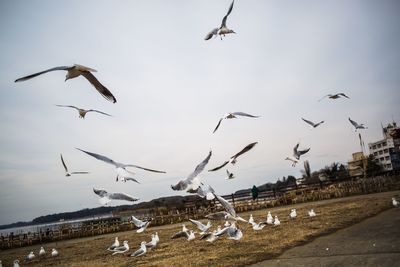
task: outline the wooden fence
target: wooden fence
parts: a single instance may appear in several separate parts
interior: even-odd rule
[[[122,231],[132,230],[136,228],[130,221],[129,214],[133,214],[141,218],[153,218],[151,225],[153,226],[170,224],[188,221],[189,218],[196,219],[200,219],[212,212],[222,210],[222,208],[216,200],[206,202],[202,201],[200,205],[197,201],[186,202],[183,209],[168,209],[161,207],[157,207],[150,210],[133,211],[125,215],[120,215],[108,218],[72,223],[60,224],[54,227],[48,227],[35,232],[22,233],[15,235],[2,236],[0,242],[0,247],[2,250],[11,248],[67,239],[92,236]],[[237,212],[243,212],[253,210],[269,208],[281,205],[287,205],[298,203],[350,196],[396,190],[400,189],[400,176],[383,176],[377,177],[354,180],[306,184],[294,187],[271,191],[260,191],[258,197],[254,202],[250,192],[221,196],[232,204]]]

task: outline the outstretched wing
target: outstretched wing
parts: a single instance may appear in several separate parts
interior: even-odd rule
[[[353,126],[357,128],[359,126],[357,122],[354,121],[349,118],[348,118],[350,122]]]
[[[298,150],[299,144],[298,142],[293,149],[293,155],[295,155],[295,157],[298,153],[297,148]]]
[[[306,153],[311,149],[309,147],[308,149],[302,150],[297,151],[298,155],[299,156],[300,156]]]
[[[221,118],[218,123],[216,127],[213,132],[214,134],[216,132],[219,127],[221,123],[224,118]]]
[[[141,183],[134,178],[130,177],[125,177],[127,178],[123,178],[127,181],[132,181],[138,183],[139,184]]]
[[[155,169],[150,169],[138,166],[139,165],[134,165],[130,164],[128,165],[124,165],[127,167],[133,167],[148,171],[152,172],[161,173],[166,173],[165,171],[153,170]]]
[[[144,222],[138,219],[132,215],[131,217],[132,221],[132,223],[134,223],[136,227],[142,227],[144,224]]]
[[[185,231],[181,231],[177,233],[172,236],[171,239],[181,238],[182,237],[187,238],[189,237],[189,233]]]
[[[58,67],[51,68],[37,73],[36,73],[20,78],[15,80],[15,82],[18,82],[25,81],[45,73],[58,70],[68,70],[74,67],[68,66],[60,66]]]
[[[348,96],[343,93],[340,93],[336,94],[347,98],[350,99]]]
[[[133,202],[138,201],[138,199],[131,196],[127,194],[123,193],[113,193],[109,195],[109,198],[117,200],[124,200]]]
[[[236,212],[231,204],[226,200],[220,196],[219,196],[215,194],[214,194],[217,199],[227,212],[230,214],[234,217],[236,217]]]
[[[317,101],[319,102],[325,98],[331,96],[331,94],[329,94],[322,97],[322,98]]]
[[[81,151],[97,159],[107,163],[111,164],[115,166],[117,166],[116,162],[115,162],[111,159],[105,156],[98,154],[90,152],[77,148],[76,149]]]
[[[56,104],[56,106],[61,107],[66,107],[73,108],[79,111],[79,108],[76,107],[71,105],[60,105]]]
[[[206,39],[206,41],[211,39],[214,35],[217,35],[219,28],[214,28],[213,30],[208,33],[204,39],[205,41]]]
[[[101,197],[107,196],[108,195],[107,191],[103,190],[104,189],[99,189],[93,188],[94,193],[100,196]]]
[[[191,219],[188,219],[200,230],[202,231],[207,227],[199,221]]]
[[[86,72],[82,72],[82,74],[96,89],[103,97],[110,101],[114,103],[116,103],[116,99],[113,95],[106,87],[102,85],[92,73],[88,71],[84,71]]]
[[[224,17],[222,21],[221,26],[220,28],[225,27],[226,27],[226,22],[227,18],[231,12],[233,8],[234,2],[234,0],[233,0],[229,8],[227,13]]]
[[[108,116],[113,116],[109,114],[98,110],[89,109],[91,110],[88,110],[88,112],[94,112]]]
[[[216,171],[222,168],[228,164],[230,162],[228,161],[225,162],[221,165],[212,169],[208,170],[209,172]]]
[[[235,159],[241,155],[247,152],[253,148],[258,142],[253,142],[255,143],[252,143],[248,145],[239,152],[233,156],[232,157],[232,158],[236,158]]]
[[[188,176],[187,180],[190,180],[194,178],[200,174],[204,169],[205,167],[208,163],[212,155],[212,151],[210,150],[208,155],[207,156],[201,163],[197,165],[194,171]]]
[[[301,118],[303,121],[314,127],[315,127],[315,124],[311,121],[307,120],[303,118]]]
[[[236,116],[243,116],[255,118],[257,118],[260,116],[257,116],[249,114],[242,112],[233,112],[232,114]]]
[[[61,155],[60,153],[62,163],[64,167],[66,173],[67,172],[68,172],[67,166],[66,165],[63,159],[62,153]]]
[[[85,172],[80,171],[76,172],[71,172],[71,174],[88,174],[91,172]]]

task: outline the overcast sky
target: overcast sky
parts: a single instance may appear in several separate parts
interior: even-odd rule
[[[213,152],[208,168],[219,165],[251,142],[260,142],[253,150],[242,156],[234,167],[228,167],[237,177],[233,180],[225,181],[225,168],[213,173],[205,172],[200,176],[221,194],[273,181],[280,177],[290,175],[300,176],[301,164],[293,168],[284,158],[291,155],[293,147],[300,140],[300,147],[312,147],[304,158],[309,160],[313,171],[335,162],[346,163],[359,148],[358,137],[348,121],[348,117],[369,127],[362,133],[366,144],[381,139],[381,123],[386,124],[393,119],[400,122],[400,41],[400,1],[341,0],[333,1],[237,0],[226,24],[238,33],[224,39],[202,40],[211,29],[219,26],[230,4],[230,0],[132,1],[25,1],[11,0],[0,2],[0,87],[2,94],[0,101],[0,224],[32,219],[37,216],[100,206],[92,187],[104,188],[111,192],[126,192],[144,201],[163,196],[186,194],[170,190],[170,185],[186,177],[207,155],[210,148]],[[22,83],[13,83],[16,78],[52,67],[75,63],[98,69],[96,76],[118,98],[116,104],[107,101],[82,77],[64,82],[65,71],[52,72]],[[118,161],[168,171],[163,175],[133,169],[141,183],[116,183],[113,167],[79,152],[75,147],[102,154]],[[224,121],[217,133],[211,134],[220,117],[228,111],[240,111],[263,116],[258,119],[242,118]],[[53,104],[65,104],[97,109],[115,115],[111,118],[90,112],[83,121],[74,110],[59,108]],[[61,152],[70,170],[91,171],[90,175],[65,177],[59,156]],[[345,92],[351,99],[317,101],[325,94]],[[325,124],[311,131],[300,117],[316,121],[325,120]]]

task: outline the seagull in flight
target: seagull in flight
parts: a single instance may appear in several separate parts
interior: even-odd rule
[[[209,222],[205,225],[199,221],[191,219],[189,219],[190,221],[191,222],[201,231],[200,234],[203,235],[207,233],[211,227],[212,226],[210,222],[208,221]]]
[[[193,230],[190,230],[186,231],[180,231],[174,234],[171,238],[172,239],[182,238],[181,237],[187,238],[187,241],[191,241],[195,239],[195,232]]]
[[[221,25],[219,28],[215,28],[207,34],[204,40],[209,40],[213,37],[218,35],[219,34],[222,41],[222,35],[225,37],[226,34],[235,33],[234,31],[226,27],[226,21],[228,17],[232,11],[234,3],[234,0],[233,0],[229,8],[227,13],[224,17],[222,21]]]
[[[133,167],[152,172],[161,173],[167,173],[165,172],[146,168],[138,166],[139,165],[125,164],[116,162],[109,158],[105,156],[98,154],[90,152],[77,148],[76,149],[81,151],[101,161],[114,165],[117,173],[116,182],[120,176],[123,177],[127,177],[126,173],[135,174],[125,169],[127,168],[125,167]],[[136,180],[132,178],[132,180],[136,181],[137,182]]]
[[[359,129],[366,129],[368,128],[363,125],[365,124],[358,124],[358,123],[354,121],[349,118],[348,119],[353,126],[355,127],[355,131],[357,131]]]
[[[146,220],[142,220],[144,221],[138,219],[134,216],[132,214],[131,218],[132,222],[135,226],[139,228],[137,231],[137,233],[141,233],[144,232],[149,225],[151,221],[151,219]]]
[[[222,207],[226,210],[225,218],[224,218],[225,220],[236,221],[241,221],[246,223],[249,222],[239,216],[237,214],[235,210],[231,204],[226,200],[222,197],[216,194],[214,194],[217,199],[220,203]]]
[[[112,200],[122,200],[134,202],[140,200],[124,193],[109,193],[105,190],[103,189],[99,189],[93,188],[94,193],[100,196],[99,201],[102,205],[106,205],[107,204]]]
[[[323,123],[325,122],[323,121],[321,121],[317,123],[315,123],[311,121],[307,120],[303,118],[301,118],[303,121],[310,125],[314,128],[315,128],[322,124]]]
[[[89,112],[94,112],[108,116],[112,116],[111,115],[97,110],[92,109],[88,109],[90,110],[80,108],[70,105],[55,105],[59,107],[64,107],[73,108],[77,110],[79,114],[79,118],[84,119],[86,114]]]
[[[231,163],[233,165],[237,162],[237,158],[241,155],[247,152],[253,148],[258,142],[255,142],[248,145],[239,152],[233,156],[227,161],[226,161],[221,165],[210,170],[207,170],[210,172],[218,170],[222,168],[228,164],[229,163]]]
[[[241,116],[255,118],[259,118],[259,116],[256,116],[252,115],[242,112],[231,112],[233,113],[229,113],[225,114],[222,118],[221,117],[216,127],[213,132],[214,133],[216,132],[219,127],[221,123],[224,119],[233,119],[238,117],[236,116]]]
[[[116,99],[110,91],[98,81],[96,77],[91,72],[98,72],[91,68],[76,64],[72,66],[61,66],[52,68],[36,73],[20,78],[14,81],[17,82],[25,81],[43,74],[54,71],[62,70],[67,71],[65,82],[69,79],[75,78],[81,75],[85,77],[95,88],[104,98],[111,102],[116,103]]]
[[[229,180],[230,179],[234,179],[235,177],[233,173],[229,172],[229,170],[226,170],[227,176],[226,180],[227,178]]]
[[[208,163],[211,157],[212,153],[211,149],[208,155],[207,156],[201,163],[197,165],[194,171],[185,179],[180,181],[175,185],[171,185],[171,188],[176,191],[179,190],[197,190],[201,183],[200,183],[199,179],[195,179],[204,169],[205,167]]]
[[[292,162],[292,167],[295,167],[298,162],[299,162],[296,158],[290,157],[286,157],[285,160],[288,160]]]
[[[310,148],[303,150],[298,150],[298,148],[300,143],[297,143],[293,150],[293,155],[298,161],[300,158],[300,156],[306,154],[310,149]]]
[[[64,167],[65,171],[65,176],[68,177],[72,175],[79,174],[89,174],[89,172],[81,172],[83,171],[75,172],[69,172],[67,167],[64,161],[62,154],[60,154],[61,158],[61,161]]]
[[[323,100],[325,97],[329,97],[331,99],[337,99],[343,97],[350,99],[348,96],[343,93],[339,93],[335,94],[329,94],[325,96],[318,100],[319,101]]]

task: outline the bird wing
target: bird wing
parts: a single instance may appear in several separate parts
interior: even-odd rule
[[[228,161],[225,162],[221,165],[212,169],[208,170],[209,172],[216,171],[222,168],[228,164],[230,162]]]
[[[131,217],[132,221],[135,225],[137,227],[142,227],[144,224],[144,222],[138,219],[132,215]]]
[[[236,159],[236,158],[252,149],[258,142],[253,142],[255,143],[252,143],[248,145],[239,152],[233,156],[232,157],[232,158]]]
[[[167,173],[164,171],[157,171],[159,170],[150,169],[138,166],[139,165],[135,165],[129,164],[130,165],[125,165],[125,167],[133,167],[148,171],[152,172],[161,173]]]
[[[111,159],[105,156],[98,154],[90,152],[77,148],[76,149],[81,151],[97,159],[113,165],[116,166],[117,166],[117,163]]]
[[[336,94],[344,97],[345,97],[349,99],[350,99],[348,96],[343,93],[338,93],[340,94]]]
[[[106,87],[102,85],[92,73],[88,71],[83,71],[82,74],[96,89],[103,97],[110,101],[114,103],[116,103],[116,99],[113,95]]]
[[[56,104],[56,106],[61,107],[66,107],[73,108],[79,111],[79,108],[76,107],[71,105],[60,105]]]
[[[138,200],[138,199],[131,196],[127,194],[123,193],[111,193],[110,195],[109,193],[109,198],[117,200],[123,200],[130,201],[134,202]]]
[[[141,248],[140,248],[134,252],[129,256],[134,257],[136,257],[141,255],[145,253],[143,249]]]
[[[185,231],[181,231],[176,233],[170,238],[173,239],[184,237],[187,238],[189,237],[189,233]]]
[[[199,221],[191,219],[189,219],[199,230],[204,231],[206,228],[206,226]]]
[[[60,66],[58,67],[51,68],[37,73],[36,73],[20,78],[16,79],[15,82],[18,82],[25,81],[45,73],[58,70],[68,70],[74,67],[68,66]]]
[[[357,122],[354,121],[349,118],[348,118],[350,122],[353,126],[357,128],[359,126]]]
[[[197,165],[194,171],[188,176],[186,180],[190,181],[191,180],[195,178],[197,176],[203,171],[205,167],[208,163],[212,155],[212,151],[210,150],[208,155],[207,156],[201,163]]]
[[[91,172],[85,172],[80,171],[76,172],[71,172],[71,174],[88,174]]]
[[[300,156],[306,153],[311,149],[309,147],[308,149],[302,150],[297,151],[298,155],[299,156]]]
[[[223,235],[228,232],[228,231],[230,227],[228,227],[230,226],[226,227],[220,230],[219,232],[215,233],[215,236],[219,236],[218,237]]]
[[[137,183],[140,184],[140,182],[135,179],[131,177],[126,177],[128,178],[123,178],[127,181],[132,181]]]
[[[227,212],[230,214],[234,217],[236,217],[236,212],[231,204],[226,200],[220,196],[219,196],[215,194],[214,194],[217,199]]]
[[[234,2],[234,0],[233,0],[229,8],[227,13],[224,17],[222,21],[221,26],[220,28],[225,27],[226,27],[226,22],[227,18],[231,12],[233,8]]]
[[[311,121],[307,120],[303,118],[301,118],[303,121],[314,127],[315,127],[315,124]]]
[[[224,118],[221,118],[218,123],[215,129],[214,129],[213,133],[215,133],[217,129],[218,129],[221,123]]]
[[[299,144],[298,142],[293,149],[293,154],[295,157],[298,153],[297,148],[298,150]]]
[[[249,114],[242,112],[233,112],[232,114],[236,116],[243,116],[255,118],[257,118],[260,116],[257,116]]]
[[[215,35],[218,33],[219,28],[214,28],[213,30],[208,33],[204,39],[205,40],[209,40]]]
[[[100,197],[104,197],[108,195],[107,191],[106,190],[93,188],[94,193],[100,196]]]
[[[304,161],[304,166],[306,177],[311,177],[311,172],[309,163],[306,159],[306,161]]]
[[[64,167],[66,173],[67,172],[68,172],[67,166],[66,165],[63,159],[62,153],[61,155],[60,153],[62,163]]]
[[[323,121],[318,122],[317,125],[316,123],[314,127],[316,127],[322,124],[323,123],[325,122]]]
[[[102,112],[98,110],[91,109],[86,112],[94,112],[102,114],[108,116],[113,116],[104,112]]]

